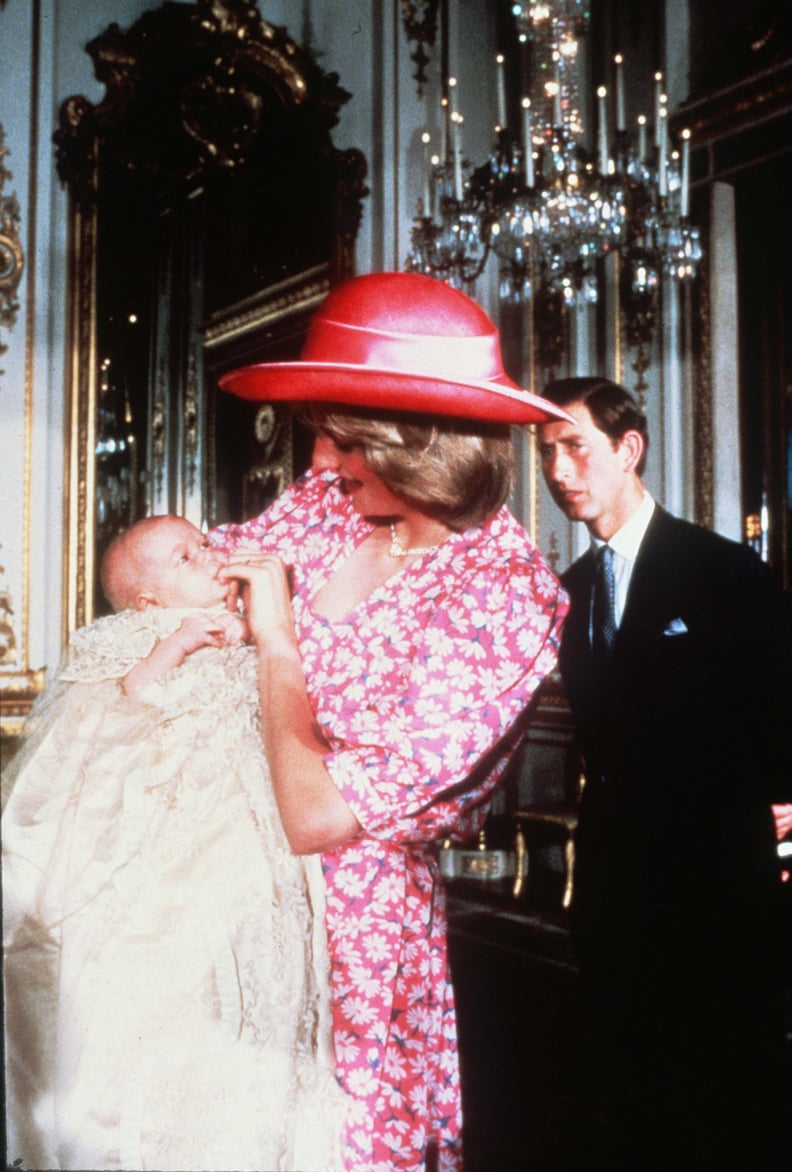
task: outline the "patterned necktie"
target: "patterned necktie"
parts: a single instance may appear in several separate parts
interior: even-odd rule
[[[616,632],[615,599],[615,582],[613,568],[613,550],[606,544],[600,548],[596,556],[595,571],[592,592],[590,615],[590,639],[593,654],[606,660],[611,658]]]

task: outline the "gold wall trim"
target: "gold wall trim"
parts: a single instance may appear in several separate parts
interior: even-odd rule
[[[32,456],[33,434],[35,327],[36,317],[36,276],[35,265],[31,259],[25,274],[24,441],[21,533],[22,547],[22,588],[18,652],[14,663],[9,663],[9,670],[0,673],[0,737],[17,736],[32,705],[46,684],[46,667],[30,669],[30,601]],[[37,245],[38,152],[39,147],[40,21],[40,0],[33,0],[31,12],[30,77],[30,114],[29,121],[27,207],[25,216],[27,253],[29,258],[35,258]],[[17,257],[20,265],[24,265],[24,253],[19,243]]]
[[[40,27],[40,0],[34,0],[32,11],[32,22],[28,196],[28,255],[30,259],[26,277],[25,383],[25,437],[23,511],[23,592],[21,630],[23,653],[23,671],[29,671],[30,587],[32,459],[35,324],[36,318],[36,282],[35,259],[37,252],[37,227],[39,95],[40,70],[39,51]]]
[[[528,488],[529,498],[527,524],[527,529],[532,545],[539,547],[539,486],[538,437],[535,425],[531,425],[527,430],[528,464]],[[537,349],[535,333],[535,323],[534,302],[532,298],[526,313],[527,328],[526,333],[527,352],[524,364],[524,381],[523,385],[533,390],[537,388]],[[532,249],[530,260],[530,270],[529,277],[534,289],[536,285],[535,254]]]
[[[4,676],[2,689],[0,693],[0,735],[3,739],[18,736],[22,730],[26,718],[34,701],[44,688],[46,683],[46,668],[42,667],[10,678]]]
[[[69,201],[68,256],[69,281],[67,319],[69,325],[66,362],[67,373],[68,467],[65,519],[63,579],[64,587],[62,638],[65,646],[71,631],[93,621],[93,602],[95,517],[94,513],[97,381],[97,215],[95,198],[82,203],[72,194]],[[92,169],[92,190],[96,188],[98,150],[94,142],[94,165]]]

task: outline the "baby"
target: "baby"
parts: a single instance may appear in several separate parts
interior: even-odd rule
[[[345,1104],[334,1075],[322,879],[318,857],[298,858],[289,849],[272,795],[259,724],[256,654],[237,606],[237,588],[218,575],[223,562],[193,525],[178,516],[141,520],[113,542],[102,564],[102,584],[115,613],[75,632],[57,679],[31,713],[26,740],[13,765],[13,784],[2,822],[5,966],[7,1151],[25,1167],[85,1169],[337,1169]]]
[[[130,610],[142,612],[151,607],[176,608],[209,608],[196,610],[184,616],[175,630],[161,639],[122,679],[122,688],[128,696],[138,695],[147,683],[182,664],[186,656],[204,646],[220,647],[249,640],[247,621],[235,611],[236,585],[217,576],[225,558],[211,548],[205,536],[191,523],[179,516],[165,515],[141,520],[113,540],[104,557],[101,570],[102,589],[115,612]]]

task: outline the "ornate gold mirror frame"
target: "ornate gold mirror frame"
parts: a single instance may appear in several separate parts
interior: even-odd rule
[[[298,353],[313,306],[333,283],[351,274],[367,164],[359,150],[336,151],[329,135],[349,94],[280,28],[265,23],[250,0],[198,0],[147,11],[128,31],[113,24],[86,47],[107,94],[97,106],[76,94],[62,104],[56,142],[59,175],[68,187],[68,476],[64,547],[64,636],[98,614],[97,570],[103,546],[116,529],[151,512],[178,511],[200,525],[240,519],[244,509],[256,509],[294,470],[294,440],[275,416],[266,419],[253,403],[245,416],[217,390],[217,375],[237,364]],[[120,505],[102,483],[110,417],[110,445],[126,449]],[[120,327],[126,325],[128,288],[135,288],[145,321],[134,347],[117,345]]]
[[[95,199],[89,202],[71,197],[69,203],[67,336],[69,340],[67,359],[67,435],[68,455],[65,505],[63,599],[64,642],[68,632],[90,621],[89,584],[95,577],[95,513],[92,506],[95,496],[95,465],[97,393],[96,262],[97,214]],[[94,164],[89,180],[90,190],[95,191],[97,178],[96,153],[93,149]]]

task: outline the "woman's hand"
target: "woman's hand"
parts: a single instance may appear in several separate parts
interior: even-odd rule
[[[792,803],[772,805],[772,810],[776,827],[776,832],[779,842],[792,832]]]
[[[285,646],[296,648],[291,601],[291,593],[287,568],[278,556],[241,548],[228,555],[227,562],[220,572],[224,579],[238,581],[241,585],[241,596],[254,641],[261,648],[272,650]]]
[[[241,582],[241,594],[258,652],[262,736],[283,826],[293,852],[303,855],[332,849],[358,834],[361,825],[334,784],[323,760],[330,750],[311,707],[294,625],[288,569],[277,555],[239,548],[229,555],[221,575]]]

